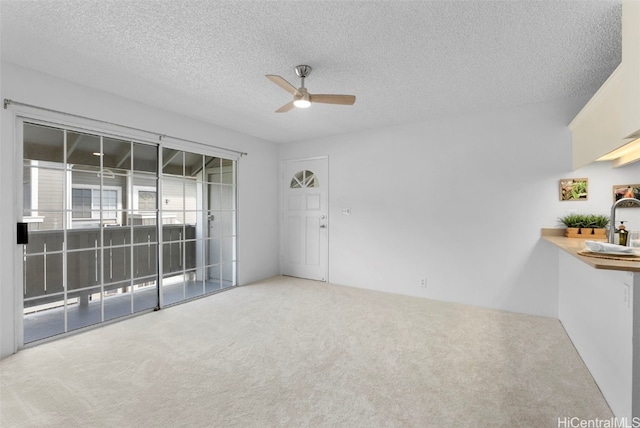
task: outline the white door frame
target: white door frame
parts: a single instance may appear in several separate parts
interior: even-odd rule
[[[300,158],[281,160],[280,165],[280,183],[279,187],[280,199],[280,234],[279,257],[279,267],[281,275],[284,271],[284,253],[283,249],[285,244],[286,237],[285,232],[285,193],[284,189],[288,187],[290,182],[290,177],[284,177],[285,165],[300,162],[323,160],[326,162],[326,177],[321,185],[326,189],[326,205],[325,209],[327,219],[326,223],[330,225],[329,212],[329,197],[330,193],[329,178],[329,156],[325,155],[312,157]],[[323,236],[326,241],[324,246],[325,250],[323,255],[325,260],[324,273],[324,282],[329,282],[329,229]]]
[[[15,282],[14,287],[14,306],[15,310],[14,319],[14,353],[24,346],[23,316],[24,310],[24,294],[23,289],[24,285],[24,265],[23,260],[24,256],[25,246],[16,244],[14,254],[14,278]],[[15,212],[14,210],[15,220],[11,223],[24,222],[23,179],[24,170],[23,153],[23,131],[25,118],[14,114],[13,122],[14,130],[14,170],[13,175],[16,179],[14,189]]]

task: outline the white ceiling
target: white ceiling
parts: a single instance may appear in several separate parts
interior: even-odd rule
[[[1,56],[3,60],[275,142],[292,142],[372,128],[422,121],[594,93],[621,61],[621,0],[573,1],[252,1],[133,0],[25,1],[1,0]],[[313,105],[309,109],[277,114],[273,112],[292,97],[265,78],[265,74],[279,74],[297,87],[299,83],[293,68],[300,63],[314,67],[305,84],[311,93],[352,93],[358,98],[354,106]]]

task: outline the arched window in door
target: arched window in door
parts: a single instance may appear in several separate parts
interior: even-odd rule
[[[294,189],[295,188],[308,188],[319,187],[318,180],[314,173],[308,170],[303,170],[295,173],[292,179],[290,184],[290,188]]]

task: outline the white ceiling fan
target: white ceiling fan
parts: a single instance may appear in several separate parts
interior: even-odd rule
[[[293,100],[275,111],[278,113],[287,112],[295,107],[302,108],[307,108],[313,103],[319,103],[345,105],[353,105],[355,102],[355,95],[319,94],[315,95],[308,92],[304,85],[304,80],[310,73],[312,69],[309,65],[299,65],[295,67],[296,74],[301,78],[301,87],[296,89],[293,85],[280,76],[276,75],[266,75],[267,78],[293,95]]]

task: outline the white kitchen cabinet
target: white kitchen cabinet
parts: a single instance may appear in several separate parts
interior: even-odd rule
[[[573,170],[587,165],[640,137],[640,0],[624,0],[622,6],[622,62],[569,125],[573,135]],[[616,155],[613,165],[618,166],[640,159],[640,151],[634,150],[632,155]]]
[[[624,66],[622,79],[623,83],[621,127],[622,136],[626,138],[640,138],[640,1],[630,1],[628,0],[623,2],[622,21],[622,63]]]
[[[616,417],[625,418],[630,422],[633,417],[640,418],[640,274],[633,272],[599,269],[595,269],[567,252],[559,251],[559,318],[579,354],[589,370]]]
[[[626,143],[622,138],[620,123],[622,107],[623,75],[621,64],[612,74],[569,125],[573,135],[573,170],[577,169],[592,163],[597,159],[618,148]]]

